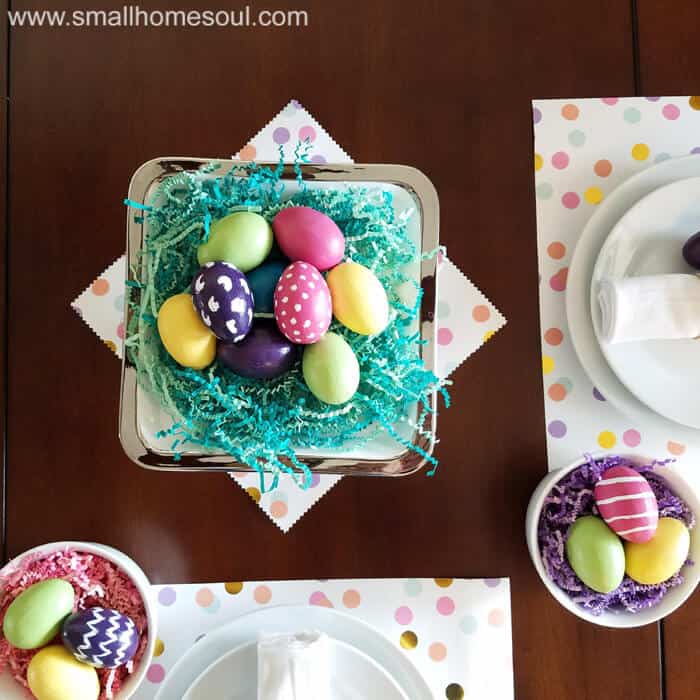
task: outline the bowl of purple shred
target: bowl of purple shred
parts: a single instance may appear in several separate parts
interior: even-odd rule
[[[679,608],[692,593],[700,580],[700,539],[695,530],[695,514],[700,512],[700,503],[694,490],[667,461],[660,461],[638,455],[613,455],[585,456],[567,467],[551,472],[540,482],[529,503],[526,519],[526,531],[529,552],[536,569],[547,589],[568,610],[583,619],[598,625],[613,627],[638,627],[657,621]],[[571,568],[565,553],[565,544],[571,525],[582,515],[599,515],[593,494],[594,486],[608,468],[619,465],[630,466],[645,477],[657,499],[660,517],[671,517],[683,521],[690,531],[690,553],[685,565],[675,575],[658,585],[644,585],[636,582],[626,575],[618,588],[607,594],[596,592],[585,585]]]

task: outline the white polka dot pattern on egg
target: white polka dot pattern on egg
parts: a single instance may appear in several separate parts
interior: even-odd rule
[[[240,336],[245,337],[251,326],[253,315],[253,298],[244,275],[233,265],[222,262],[215,262],[203,266],[194,278],[191,288],[193,305],[203,321],[219,339],[229,342]]]
[[[320,274],[309,263],[295,262],[289,265],[282,275],[284,282],[277,285],[274,296],[274,314],[281,332],[292,342],[303,344],[315,343],[327,330],[332,316],[331,299],[328,288]],[[309,280],[316,279],[316,283]]]
[[[230,292],[233,287],[233,283],[231,279],[228,275],[222,275],[217,278],[217,283],[223,287],[226,292]]]

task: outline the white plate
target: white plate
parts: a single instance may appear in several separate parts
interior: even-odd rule
[[[406,696],[395,682],[377,663],[354,647],[328,637],[326,641],[329,647],[328,656],[331,669],[330,675],[332,695],[328,700],[407,700]],[[253,641],[235,648],[212,664],[194,681],[182,700],[251,700],[257,697],[257,642]]]
[[[275,606],[244,615],[217,629],[195,643],[185,655],[173,666],[160,687],[156,700],[180,700],[204,670],[234,648],[258,639],[259,632],[278,633],[295,633],[303,629],[313,629],[318,630],[335,639],[355,647],[370,657],[393,678],[399,683],[402,692],[411,700],[433,700],[431,692],[418,671],[399,649],[375,629],[351,616],[334,610],[316,606]]]
[[[628,211],[613,229],[601,250],[593,272],[590,300],[595,332],[603,352],[612,370],[631,392],[654,411],[672,420],[696,429],[700,427],[700,342],[691,339],[671,340],[655,340],[611,344],[602,339],[600,310],[597,295],[600,280],[670,273],[695,273],[682,258],[682,247],[686,240],[700,229],[700,178],[688,178],[660,188],[643,198]]]
[[[582,232],[572,258],[567,279],[566,308],[570,336],[580,362],[593,383],[609,402],[642,427],[648,426],[664,430],[675,438],[692,442],[700,439],[700,431],[679,424],[655,413],[626,388],[614,373],[606,361],[595,334],[590,308],[590,291],[593,270],[600,250],[609,233],[626,212],[642,198],[658,188],[681,179],[700,176],[700,156],[693,155],[675,159],[670,159],[647,169],[625,181],[600,204]]]

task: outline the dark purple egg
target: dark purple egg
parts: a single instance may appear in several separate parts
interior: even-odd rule
[[[139,643],[139,634],[133,619],[115,610],[98,607],[93,607],[72,614],[64,621],[62,629],[62,640],[64,645],[78,660],[97,668],[114,668],[126,664],[135,656]]]
[[[293,367],[298,358],[298,350],[296,345],[292,343],[280,333],[273,319],[257,319],[245,339],[237,343],[218,343],[217,352],[218,359],[234,373],[247,378],[269,379],[282,375]]]
[[[228,262],[207,262],[194,276],[191,287],[194,305],[202,320],[221,341],[237,342],[246,337],[252,325],[254,300],[247,278],[238,268]]]
[[[700,231],[691,236],[685,243],[682,250],[683,257],[688,264],[689,265],[694,268],[700,270]]]

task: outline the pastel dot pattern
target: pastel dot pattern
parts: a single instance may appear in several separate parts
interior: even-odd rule
[[[394,618],[398,624],[402,625],[406,625],[410,624],[413,620],[413,612],[409,607],[405,606],[401,606],[395,611]]]
[[[594,387],[581,366],[568,331],[565,294],[567,282],[562,270],[570,261],[585,225],[596,210],[606,205],[606,197],[628,178],[655,164],[691,154],[700,154],[700,96],[537,100],[532,107],[536,110],[534,151],[541,159],[541,167],[534,169],[538,236],[540,313],[544,381],[545,425],[550,469],[573,462],[585,453],[637,451],[658,458],[679,458],[680,468],[700,458],[700,439],[693,444],[669,430],[637,425],[617,409],[612,401],[606,401],[604,388]],[[700,474],[683,473],[700,487]],[[576,120],[568,118],[576,111]]]
[[[503,666],[503,659],[510,659],[511,641],[510,618],[510,593],[507,579],[399,579],[212,583],[154,587],[157,601],[175,599],[171,607],[159,607],[159,627],[154,659],[148,668],[142,694],[153,698],[160,688],[166,692],[168,675],[184,653],[211,633],[243,615],[263,610],[268,616],[275,606],[318,606],[339,609],[342,613],[374,628],[414,665],[427,684],[433,698],[513,697],[512,659]],[[437,602],[441,608],[454,610],[449,616],[439,612]]]
[[[314,266],[305,262],[297,261],[290,264],[282,273],[274,293],[274,313],[279,330],[292,342],[298,344],[311,344],[317,342],[329,327],[332,317],[332,306],[330,292],[324,278]]]

